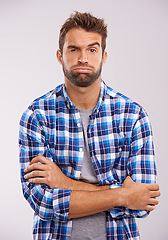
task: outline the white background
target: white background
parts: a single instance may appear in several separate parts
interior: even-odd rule
[[[167,128],[168,110],[167,92],[168,70],[168,0],[105,0],[101,1],[95,0],[66,0],[62,1],[52,0],[0,0],[0,79],[1,83],[0,108],[1,143],[0,174],[0,239],[5,240],[31,240],[33,212],[23,197],[19,177],[18,142],[18,125],[22,113],[34,99],[54,88],[64,80],[61,67],[57,62],[55,55],[58,45],[58,38],[60,27],[74,10],[90,12],[96,16],[104,19],[108,26],[108,38],[107,43],[108,59],[103,69],[102,77],[107,84],[141,104],[147,111],[153,126],[158,174],[158,181],[161,191],[160,203],[148,218],[138,220],[142,240],[168,240],[167,211],[168,200],[167,181],[168,162],[167,155],[167,140],[168,132]]]

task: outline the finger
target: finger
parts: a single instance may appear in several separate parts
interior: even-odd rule
[[[33,171],[29,173],[24,176],[25,179],[27,179],[39,177],[44,177],[45,176],[45,172],[43,171]]]
[[[158,199],[154,198],[152,198],[149,200],[149,204],[152,205],[158,205],[159,202]]]
[[[50,160],[49,160],[43,156],[41,155],[40,155],[36,157],[31,160],[30,164],[33,164],[39,162],[43,164],[46,164],[50,162]]]
[[[46,184],[46,182],[47,182],[45,178],[30,178],[29,181],[31,183],[42,184]]]
[[[154,205],[147,205],[144,209],[148,211],[152,211],[157,207]]]
[[[150,197],[154,198],[155,197],[159,197],[161,195],[160,192],[161,191],[150,191]]]
[[[133,179],[129,176],[127,176],[125,180],[126,181],[130,183],[131,181],[131,183],[134,182]]]
[[[159,189],[159,185],[157,184],[146,184],[149,190],[156,191],[160,190]]]
[[[45,165],[40,163],[35,163],[31,165],[30,165],[26,168],[24,170],[25,173],[28,172],[35,170],[43,170],[44,172],[45,168]]]

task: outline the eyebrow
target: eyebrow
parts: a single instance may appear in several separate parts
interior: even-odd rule
[[[96,45],[100,47],[100,43],[99,42],[95,42],[90,44],[87,46],[92,46]]]
[[[79,49],[81,48],[75,45],[70,45],[66,47],[69,49],[72,48]],[[95,42],[88,45],[90,47],[96,45],[100,47],[100,43],[99,42]]]
[[[67,48],[70,49],[71,48],[80,49],[80,47],[78,47],[75,45],[68,45]]]

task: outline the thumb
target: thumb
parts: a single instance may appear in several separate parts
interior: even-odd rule
[[[129,176],[128,175],[124,181],[123,186],[127,187],[129,185],[132,183],[133,183],[133,181],[131,177]]]

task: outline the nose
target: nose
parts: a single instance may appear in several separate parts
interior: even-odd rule
[[[81,51],[78,61],[78,62],[83,64],[88,63],[88,59],[87,54],[85,51]]]

